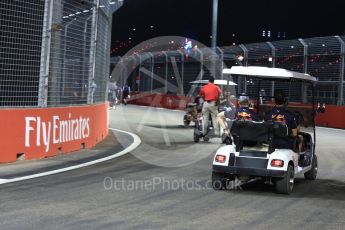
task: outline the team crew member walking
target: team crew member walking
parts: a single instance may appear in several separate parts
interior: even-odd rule
[[[221,94],[221,90],[218,86],[214,84],[214,80],[216,80],[212,77],[211,77],[208,84],[202,87],[199,93],[199,95],[203,97],[204,99],[203,109],[202,109],[204,125],[204,135],[206,135],[209,121],[209,116],[211,115],[214,128],[214,131],[215,135],[219,135],[219,128],[217,122],[217,116],[218,112],[216,103],[218,99]]]

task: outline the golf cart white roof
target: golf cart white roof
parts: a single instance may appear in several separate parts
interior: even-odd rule
[[[238,85],[232,81],[226,80],[222,80],[216,79],[214,82],[214,84],[219,85],[229,85],[231,86]],[[189,83],[193,84],[206,84],[210,81],[208,80],[196,80]]]
[[[311,76],[312,75],[291,71],[280,68],[275,68],[256,66],[251,66],[247,67],[243,66],[234,66],[229,69],[223,69],[223,74],[243,75],[252,76],[256,76],[262,78],[275,79],[279,78],[280,79],[287,79],[285,80],[293,79],[304,80],[312,82],[316,82],[317,80],[316,78]]]

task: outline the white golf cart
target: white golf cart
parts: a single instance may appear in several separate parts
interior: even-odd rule
[[[254,179],[262,179],[270,184],[274,184],[277,192],[285,194],[290,194],[293,189],[295,176],[304,175],[305,179],[312,180],[316,179],[318,168],[318,164],[317,157],[315,153],[315,127],[314,118],[317,111],[314,106],[314,85],[317,81],[316,78],[309,75],[278,68],[233,66],[231,69],[224,69],[222,74],[229,74],[252,84],[245,86],[249,96],[255,95],[256,104],[255,109],[259,117],[262,122],[244,121],[234,121],[231,128],[231,132],[234,140],[231,145],[226,145],[218,149],[214,157],[213,162],[212,182],[214,190],[220,190],[225,188],[229,185],[231,181],[238,180],[244,183]],[[269,123],[263,121],[265,112],[271,110],[274,106],[272,99],[274,90],[279,88],[289,92],[288,96],[289,102],[286,108],[295,114],[299,125],[299,133],[303,138],[303,150],[298,153],[297,143],[295,149],[282,149],[274,148],[273,144],[274,138],[290,138],[287,126],[280,123]],[[264,88],[271,94],[263,99],[259,92]]]

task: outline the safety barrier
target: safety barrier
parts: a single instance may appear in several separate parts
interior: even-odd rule
[[[192,102],[192,98],[184,96],[168,95],[161,94],[143,93],[134,93],[129,102],[131,104],[141,105],[155,107],[159,107],[163,108],[172,109],[185,110],[188,103]],[[345,106],[326,105],[326,109],[325,113],[319,113],[317,114],[315,122],[317,126],[322,126],[326,127],[335,128],[345,129]],[[294,106],[299,106],[295,103],[293,103]]]
[[[322,126],[326,127],[335,128],[345,129],[345,106],[326,105],[325,113],[321,113],[317,115],[316,119],[316,123],[318,126]]]
[[[192,98],[186,96],[168,95],[161,94],[147,93],[133,93],[128,103],[133,104],[146,106],[157,107],[172,109],[182,110],[186,109],[187,104],[191,102]]]
[[[55,156],[61,153],[66,153],[79,150],[85,148],[91,148],[101,141],[107,136],[109,123],[108,114],[108,103],[101,104],[55,108],[0,109],[0,129],[0,147],[1,151],[0,158],[0,163],[13,162],[19,158],[30,159],[35,159]]]

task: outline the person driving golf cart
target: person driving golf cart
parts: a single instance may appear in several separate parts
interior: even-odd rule
[[[298,148],[298,152],[301,152],[301,142],[302,144],[301,136],[298,136],[298,124],[295,115],[290,111],[286,109],[288,101],[283,90],[276,90],[274,93],[274,98],[275,106],[269,112],[265,114],[265,121],[272,122],[277,122],[287,126],[289,131],[289,136],[287,137],[275,138],[273,144],[274,148],[296,150],[295,145],[297,140]]]

